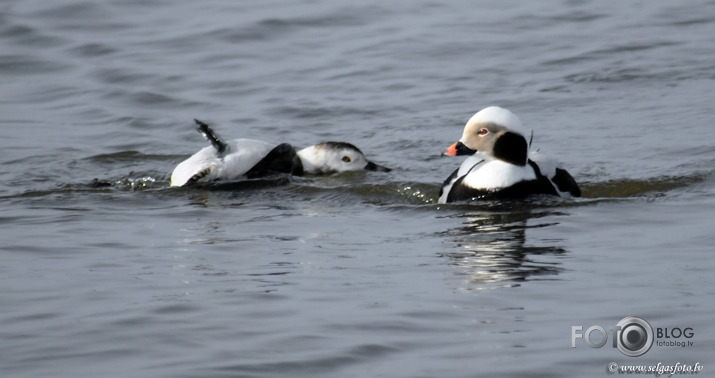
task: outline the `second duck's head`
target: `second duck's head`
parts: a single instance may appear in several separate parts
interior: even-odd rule
[[[513,164],[522,166],[527,163],[528,151],[528,144],[525,136],[526,130],[518,117],[508,110],[500,107],[492,106],[480,111],[470,118],[464,128],[463,134],[460,140],[452,145],[443,154],[448,156],[471,155],[479,152],[487,158],[493,158]]]
[[[389,172],[390,169],[376,164],[368,160],[364,154],[355,146],[349,143],[343,142],[325,142],[302,149],[297,153],[303,165],[304,170],[309,173],[329,173],[351,171],[359,171],[364,170]]]

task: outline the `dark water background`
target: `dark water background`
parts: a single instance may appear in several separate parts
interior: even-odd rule
[[[3,0],[0,4],[0,372],[3,377],[241,377],[312,376],[349,377],[605,376],[607,364],[704,363],[703,377],[713,373],[715,282],[713,219],[715,208],[715,2],[711,1],[395,1],[333,2],[323,1]],[[511,109],[535,131],[534,146],[560,159],[582,185],[586,197],[573,201],[491,204],[487,206],[435,205],[439,184],[461,161],[437,156],[460,136],[464,123],[476,110],[495,104]],[[212,123],[225,138],[248,137],[303,146],[326,140],[346,140],[359,146],[372,160],[395,169],[389,173],[348,174],[297,181],[280,187],[221,192],[168,188],[169,173],[177,163],[206,144],[192,127],[192,117]],[[632,359],[611,348],[570,347],[571,325],[611,327],[627,315],[644,317],[655,327],[693,327],[692,348],[654,346],[646,355]]]

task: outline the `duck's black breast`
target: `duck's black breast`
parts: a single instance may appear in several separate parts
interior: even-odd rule
[[[463,183],[464,175],[456,181],[449,193],[446,202],[453,202],[476,199],[522,199],[532,195],[540,194],[559,195],[546,177],[542,176],[533,180],[526,180],[518,182],[508,187],[491,189],[480,189],[472,188]]]
[[[458,168],[443,182],[439,192],[438,197],[442,196],[446,187],[456,178],[458,174],[459,168]]]
[[[448,194],[446,202],[453,202],[476,199],[521,199],[532,195],[543,194],[560,196],[548,178],[542,174],[537,164],[529,159],[529,164],[532,168],[536,176],[535,179],[519,181],[507,187],[501,188],[472,188],[463,182],[466,175],[457,179]]]

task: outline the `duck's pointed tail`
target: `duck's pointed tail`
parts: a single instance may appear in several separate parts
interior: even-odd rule
[[[214,131],[209,125],[199,120],[194,119],[197,125],[197,129],[213,146],[220,154],[228,150],[228,146]]]

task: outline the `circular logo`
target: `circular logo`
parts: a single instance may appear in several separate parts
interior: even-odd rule
[[[654,340],[652,328],[648,322],[643,319],[638,317],[628,316],[619,321],[617,325],[620,329],[617,333],[617,348],[624,354],[631,357],[636,357],[645,354],[651,347]]]

